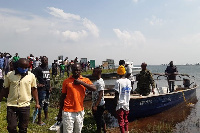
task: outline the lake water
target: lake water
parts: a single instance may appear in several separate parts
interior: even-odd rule
[[[173,132],[176,133],[195,133],[200,132],[200,103],[199,99],[200,95],[200,91],[197,87],[196,94],[196,98],[191,101],[189,101],[195,105],[191,106],[188,106],[184,103],[164,112],[156,115],[140,119],[136,121],[130,123],[129,129],[139,128],[140,129],[146,129],[148,132],[149,124],[152,123],[157,124],[164,123],[165,125],[169,124],[174,126],[174,128]],[[198,65],[190,65],[186,66],[177,66],[177,71],[178,69],[179,74],[187,74],[192,78],[190,82],[192,83],[194,81],[198,85],[200,85],[200,66]],[[166,66],[154,65],[146,67],[153,73],[164,73]],[[165,77],[161,77],[162,80],[155,80],[155,81],[158,86],[159,87],[163,86],[167,86],[167,82]],[[175,84],[178,85],[182,85],[183,87],[183,81],[176,81]],[[179,79],[179,76],[177,76],[177,79]],[[135,89],[136,85],[135,83],[134,87]],[[195,78],[192,77],[193,75]]]
[[[195,133],[200,132],[200,100],[199,102],[200,93],[199,86],[196,91],[197,101],[193,101],[193,103],[197,103],[192,107],[182,106],[182,108],[180,107],[175,107],[174,110],[167,111],[162,115],[166,115],[166,114],[170,116],[170,112],[171,114],[175,113],[175,116],[174,114],[173,119],[168,118],[169,122],[174,122],[175,125],[174,132],[181,133],[179,132],[186,133]],[[186,66],[177,66],[178,72],[181,74],[187,74],[195,77],[194,81],[195,81],[197,85],[200,85],[200,66],[198,65],[190,65]],[[166,68],[166,66],[149,66],[148,69],[151,70],[152,73],[163,73]],[[177,84],[175,85],[183,85],[182,82],[184,81],[180,81],[175,83]],[[154,120],[154,117],[152,117],[152,120]],[[170,121],[171,120],[173,121]]]

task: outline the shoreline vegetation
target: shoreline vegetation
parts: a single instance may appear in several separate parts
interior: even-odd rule
[[[175,126],[164,122],[158,122],[150,123],[146,124],[146,128],[144,130],[144,127],[139,124],[144,125],[144,123],[138,122],[137,120],[135,121],[134,122],[133,127],[129,127],[129,132],[132,133],[172,133],[172,131],[174,127]],[[49,131],[48,129],[56,122],[55,117],[57,116],[58,112],[58,108],[55,108],[50,106],[49,109],[49,119],[47,120],[43,120],[45,124],[46,125],[40,126],[35,123],[32,123],[32,116],[34,109],[34,102],[31,103],[30,117],[28,131],[28,133],[48,133]],[[95,133],[96,131],[96,125],[94,120],[93,117],[91,109],[88,107],[86,107],[85,110],[84,126],[82,130],[82,133]],[[1,123],[0,128],[0,133],[8,133],[7,129],[6,112],[6,99],[4,99],[1,104],[1,108],[0,119]],[[111,133],[116,132],[114,133],[119,133],[119,128],[117,127],[115,128],[107,128],[107,133]],[[43,117],[43,114],[42,115]]]
[[[60,78],[60,76],[55,77],[55,79],[51,80],[51,84],[53,89],[51,93],[50,103],[49,110],[49,119],[47,120],[42,120],[46,123],[44,124],[46,125],[40,126],[36,124],[37,119],[35,123],[32,123],[32,116],[34,109],[34,101],[31,101],[30,119],[29,122],[28,133],[47,133],[50,131],[48,130],[56,121],[55,117],[57,117],[60,96],[61,94],[62,82],[67,76],[66,72],[64,78]],[[129,132],[132,133],[172,133],[175,126],[174,122],[170,122],[163,119],[162,121],[158,120],[156,120],[153,122],[147,121],[142,119],[140,120],[135,120],[133,123],[132,121],[129,127]],[[85,111],[84,126],[82,132],[83,133],[95,133],[96,129],[96,125],[92,114],[91,107],[91,101],[85,101],[84,103]],[[0,129],[0,133],[8,133],[7,128],[6,113],[6,100],[5,97],[2,101],[0,111],[0,122],[1,120]],[[116,133],[120,132],[118,127],[115,128],[107,128],[107,132],[110,133],[116,132]],[[111,73],[116,72],[116,69],[106,69],[101,73]],[[88,70],[87,72],[82,72],[82,75],[88,75],[92,74],[92,70]],[[44,115],[42,112],[42,118],[44,118],[43,115]],[[170,118],[173,119],[173,116]]]
[[[135,125],[133,127],[129,127],[129,132],[132,133],[172,133],[172,131],[174,127],[174,125],[169,124],[163,121],[164,122],[158,122],[150,123],[146,124],[146,128],[144,130],[144,127],[139,124],[143,125],[145,124],[137,121],[137,120],[131,125]],[[28,131],[28,133],[48,133],[49,131],[48,129],[56,122],[55,117],[56,117],[58,112],[58,108],[55,108],[50,106],[49,109],[49,119],[47,120],[42,120],[46,123],[44,124],[46,125],[40,126],[35,123],[32,123],[32,116],[34,109],[34,102],[31,103],[30,117]],[[96,125],[94,120],[93,117],[91,109],[87,107],[85,110],[84,126],[82,132],[83,133],[95,133],[96,129]],[[6,99],[4,99],[1,104],[1,108],[0,119],[1,123],[0,128],[0,133],[8,133],[7,129],[6,112]],[[107,128],[107,133],[111,133],[116,132],[114,133],[119,133],[119,128],[117,127],[115,128]],[[42,115],[43,117],[43,114]]]

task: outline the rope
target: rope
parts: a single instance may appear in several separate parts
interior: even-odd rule
[[[181,90],[183,94],[184,101],[187,103],[186,100],[183,90]]]
[[[180,91],[182,91],[184,100],[187,106],[193,106],[195,104],[191,103],[187,103],[186,100],[183,90]]]

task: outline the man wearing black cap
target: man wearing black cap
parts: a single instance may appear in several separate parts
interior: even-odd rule
[[[165,73],[168,77],[167,80],[168,78],[169,91],[172,92],[174,91],[174,81],[176,80],[176,76],[178,73],[176,66],[173,65],[173,61],[170,61],[169,66],[168,65],[165,71]]]

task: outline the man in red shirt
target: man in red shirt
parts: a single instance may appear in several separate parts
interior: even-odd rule
[[[63,81],[62,92],[61,98],[60,101],[60,107],[58,115],[58,121],[61,121],[62,119],[63,125],[63,132],[66,133],[73,133],[73,132],[77,133],[81,133],[81,132],[83,125],[84,112],[83,101],[84,101],[86,88],[92,91],[94,91],[97,89],[96,88],[91,81],[87,78],[83,77],[80,75],[81,71],[81,67],[80,64],[76,64],[76,63],[72,65],[72,76],[68,78]]]

